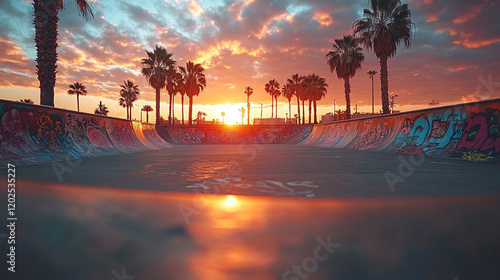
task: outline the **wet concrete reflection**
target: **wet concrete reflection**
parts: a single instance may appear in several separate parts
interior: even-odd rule
[[[500,241],[499,196],[389,199],[316,199],[168,193],[161,192],[33,183],[22,181],[18,183],[17,228],[17,271],[14,279],[214,279],[453,279],[500,279]],[[2,276],[6,270],[5,258],[6,242],[2,242]],[[6,193],[2,189],[0,206],[4,208]]]

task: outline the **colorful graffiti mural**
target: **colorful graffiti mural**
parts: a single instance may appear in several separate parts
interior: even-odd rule
[[[136,123],[131,121],[88,114],[10,101],[0,100],[0,162],[21,165],[30,165],[72,159],[77,159],[142,151],[167,148],[171,145],[162,140],[155,130],[153,125]]]
[[[393,153],[408,154],[421,154],[438,157],[449,157],[481,162],[490,161],[497,161],[500,157],[500,99],[438,108],[365,119],[353,120],[315,126],[308,138],[300,144],[323,147],[344,148],[359,150],[370,150]]]
[[[295,144],[304,140],[311,132],[313,126],[224,126],[161,126],[157,128],[158,133],[167,141],[174,144],[232,144],[245,143],[268,144]]]

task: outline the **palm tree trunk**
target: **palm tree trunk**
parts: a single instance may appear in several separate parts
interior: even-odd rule
[[[299,125],[301,124],[301,120],[300,117],[301,119],[300,105],[300,101],[298,95],[297,96],[297,101],[298,113],[298,117],[297,124]]]
[[[182,109],[182,123],[184,126],[184,95],[181,95]]]
[[[160,88],[156,88],[156,124],[160,124]]]
[[[311,101],[313,100],[309,99],[309,124],[311,124]]]
[[[272,100],[272,114],[271,118],[274,118],[274,98],[271,94]]]
[[[350,92],[351,92],[350,88],[349,77],[345,77],[347,78],[344,78],[345,96],[346,102],[346,119],[350,119],[351,117],[350,100]]]
[[[289,103],[289,118],[293,117],[291,115],[291,99],[292,98],[288,99]]]
[[[77,109],[79,113],[79,96],[78,91],[76,95],[77,95]]]
[[[317,107],[316,100],[313,101],[314,109],[314,124],[318,124],[317,117]]]
[[[305,100],[302,100],[302,124],[305,124],[305,108],[304,104]]]
[[[56,80],[57,44],[57,36],[58,10],[54,7],[50,7],[47,1],[35,0],[33,1],[34,11],[35,35],[35,39],[37,51],[37,60],[36,70],[39,82],[40,82],[40,105],[54,106],[54,88]]]
[[[247,95],[247,125],[250,125],[249,118],[250,120],[250,106],[249,99],[249,95]]]
[[[192,96],[188,96],[189,98],[189,113],[188,124],[191,125],[192,125],[192,110],[193,102],[193,98]]]
[[[169,125],[173,123],[171,123],[172,113],[172,96],[169,92],[169,118],[168,116],[169,120],[168,121]]]
[[[275,96],[276,111],[276,115],[275,113],[277,119],[278,117],[278,109],[277,96]]]
[[[383,114],[388,114],[390,113],[389,106],[388,83],[388,69],[387,62],[388,58],[385,55],[380,57],[380,62],[381,72],[380,76],[381,82],[381,90],[382,104]]]
[[[146,111],[146,122],[149,123],[148,117],[148,113],[150,112]]]
[[[172,95],[172,124],[175,125],[175,95]]]

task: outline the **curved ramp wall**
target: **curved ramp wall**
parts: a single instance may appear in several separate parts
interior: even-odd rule
[[[322,147],[343,148],[358,150],[367,150],[414,155],[421,154],[436,157],[458,158],[470,161],[497,161],[500,157],[500,99],[494,100],[449,106],[378,117],[351,120],[314,126],[310,136],[299,144]]]
[[[311,125],[299,126],[282,125],[280,126],[247,126],[229,125],[207,126],[198,126],[158,126],[157,130],[160,136],[168,142],[174,144],[232,144],[245,143],[268,144],[295,144],[304,140],[310,133],[312,129]]]
[[[43,106],[0,100],[0,161],[5,164],[10,163],[20,165],[31,165],[71,159],[76,159],[128,153],[167,148],[171,145],[162,140],[156,132],[154,125],[135,122],[116,118],[106,117]]]

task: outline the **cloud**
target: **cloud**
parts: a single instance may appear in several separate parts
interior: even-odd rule
[[[338,104],[343,101],[343,83],[328,71],[325,57],[335,39],[352,32],[352,23],[362,15],[362,10],[369,7],[366,0],[337,0],[286,1],[242,0],[212,2],[208,1],[172,1],[154,0],[141,2],[109,0],[93,4],[95,19],[84,20],[72,7],[61,11],[59,26],[59,60],[56,92],[65,94],[68,84],[79,81],[87,85],[90,95],[116,98],[120,84],[127,79],[134,79],[144,93],[140,100],[154,100],[153,90],[140,74],[140,60],[145,57],[145,50],[152,50],[156,44],[163,45],[172,53],[180,66],[191,60],[205,65],[208,82],[206,90],[194,100],[198,104],[217,104],[221,102],[245,102],[243,90],[249,84],[256,90],[251,100],[260,103],[268,102],[269,96],[262,90],[268,79],[277,79],[281,84],[294,73],[304,74],[315,73],[326,78],[331,87],[324,102],[325,107],[335,99]],[[500,65],[496,59],[500,54],[500,22],[496,19],[500,11],[498,2],[486,0],[473,2],[464,0],[450,1],[415,0],[409,2],[416,28],[410,51],[399,47],[396,59],[389,59],[389,87],[391,92],[407,92],[399,97],[401,104],[427,104],[438,95],[441,103],[460,102],[465,98],[472,98],[478,83],[477,77],[497,73]],[[7,0],[1,3],[0,19],[8,19],[0,29],[0,48],[5,51],[0,56],[0,76],[4,87],[16,86],[38,88],[35,72],[36,50],[33,42],[32,7],[30,2]],[[351,82],[353,100],[368,103],[371,99],[371,85],[365,73],[369,70],[379,70],[379,63],[372,52],[366,51],[366,62]],[[499,92],[493,92],[490,97],[500,97]]]

